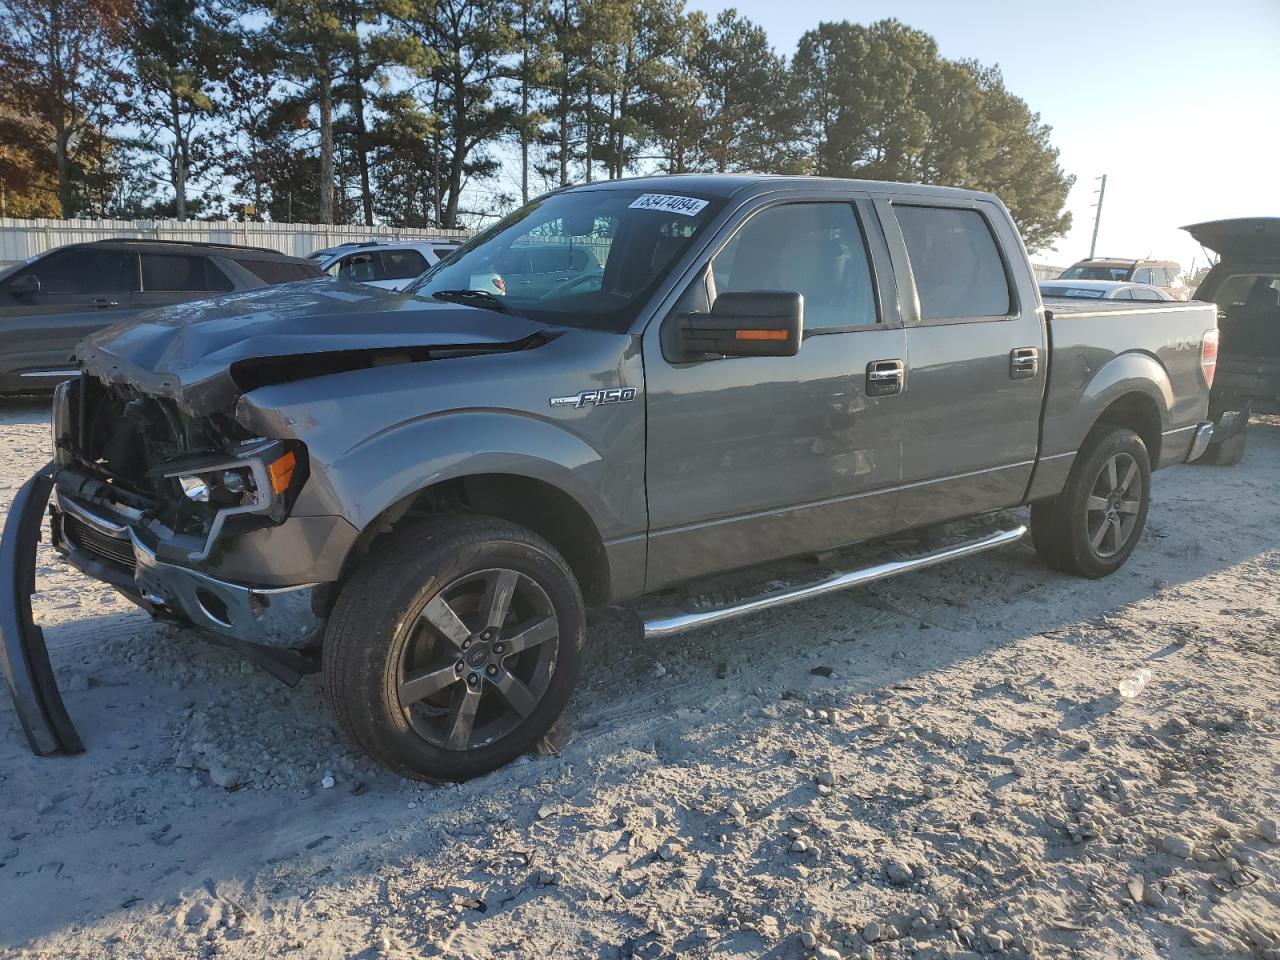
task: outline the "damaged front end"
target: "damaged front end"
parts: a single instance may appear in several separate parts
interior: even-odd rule
[[[52,546],[71,566],[111,586],[153,615],[195,626],[290,683],[314,669],[312,661],[292,651],[317,643],[323,627],[316,596],[325,588],[320,582],[272,586],[239,583],[209,574],[208,562],[225,539],[282,524],[308,474],[306,450],[299,442],[252,437],[229,416],[190,417],[169,400],[145,395],[126,385],[106,385],[86,374],[57,388],[52,413],[54,460],[23,485],[11,507],[0,543],[0,658],[23,728],[35,753],[78,753],[83,747],[58,694],[41,631],[31,616],[36,548],[47,503]]]
[[[283,523],[307,475],[306,451],[299,442],[252,437],[229,416],[190,417],[169,400],[145,395],[126,385],[105,386],[88,375],[59,387],[54,406],[55,474],[50,516],[53,547],[74,567],[117,588],[131,600],[155,614],[177,618],[217,634],[267,646],[302,647],[317,639],[322,623],[312,610],[317,583],[261,588],[220,579],[201,569],[223,539]]]

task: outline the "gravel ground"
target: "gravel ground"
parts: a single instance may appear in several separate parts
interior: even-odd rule
[[[1025,543],[946,567],[659,642],[641,642],[624,609],[595,614],[583,682],[560,727],[562,747],[463,786],[423,787],[380,773],[341,737],[312,676],[291,690],[192,633],[153,623],[108,588],[82,578],[41,547],[37,607],[70,710],[89,747],[79,758],[32,758],[7,697],[0,696],[0,957],[653,957],[1175,957],[1231,955],[1280,958],[1280,743],[1276,721],[1280,695],[1280,502],[1280,419],[1255,421],[1246,462],[1238,468],[1178,467],[1159,474],[1145,540],[1123,571],[1100,583],[1050,573]],[[42,402],[0,404],[0,511],[48,452]],[[1152,678],[1136,700],[1119,696],[1117,681],[1145,666]],[[795,565],[765,575],[791,578]]]

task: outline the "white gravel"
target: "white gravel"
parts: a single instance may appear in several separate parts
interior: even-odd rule
[[[1237,955],[1280,959],[1280,734],[1280,537],[1280,419],[1256,420],[1242,467],[1179,467],[1160,473],[1145,542],[1120,574],[1093,584],[1048,572],[1027,545],[682,637],[642,643],[617,609],[594,616],[585,675],[552,749],[467,785],[427,788],[380,773],[339,735],[313,676],[291,690],[192,633],[154,624],[111,590],[68,571],[41,547],[37,606],[70,711],[89,747],[79,758],[32,758],[7,697],[0,694],[0,956],[31,957],[721,957],[1165,957]],[[0,404],[0,511],[48,452],[43,403]],[[1116,682],[1144,666],[1153,676],[1136,700],[1121,698]]]

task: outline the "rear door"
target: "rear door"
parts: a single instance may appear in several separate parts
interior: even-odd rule
[[[87,246],[55,251],[18,271],[0,285],[0,374],[6,382],[5,389],[46,388],[75,373],[76,364],[69,358],[81,338],[130,314],[130,298],[137,285],[137,256],[132,251],[105,249]],[[26,277],[39,281],[39,292],[18,292]]]
[[[233,290],[235,285],[207,255],[188,253],[157,253],[143,252],[139,255],[141,279],[140,289],[133,297],[134,304],[144,310],[215,296]]]
[[[903,410],[902,490],[896,527],[904,529],[1014,505],[1023,500],[1038,454],[1040,412],[1046,384],[1046,341],[1038,299],[1028,270],[1015,270],[1002,251],[1022,251],[1021,241],[1003,209],[983,200],[940,200],[934,197],[906,198],[895,196],[877,201],[904,294],[907,365]]]
[[[764,201],[713,241],[710,252],[660,321],[649,325],[643,340],[648,418],[647,490],[650,514],[649,589],[716,571],[872,538],[892,531],[899,476],[902,397],[891,372],[903,360],[905,344],[885,243],[869,204],[854,193],[835,199],[829,194]],[[706,312],[720,292],[795,291],[804,296],[804,338],[798,355],[790,357],[738,357],[680,362],[662,342],[689,312]],[[867,389],[870,370],[885,374]]]

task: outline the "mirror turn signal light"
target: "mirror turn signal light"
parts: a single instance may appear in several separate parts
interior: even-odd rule
[[[735,338],[739,340],[760,341],[785,341],[788,337],[788,331],[784,329],[740,329],[735,331]]]

